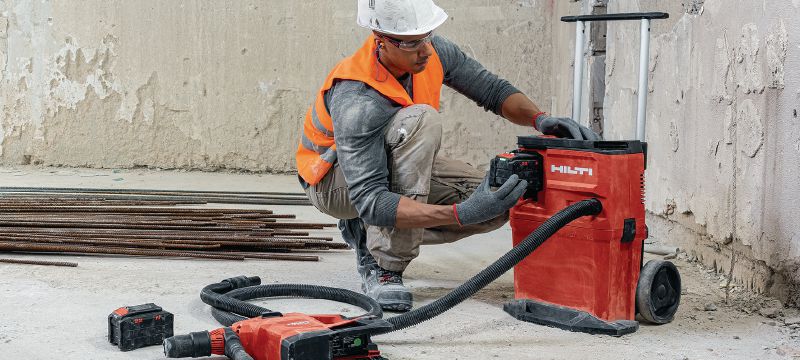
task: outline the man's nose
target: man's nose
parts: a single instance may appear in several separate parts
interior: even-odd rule
[[[421,58],[426,58],[432,55],[432,45],[429,43],[422,46],[421,46],[419,51],[418,52],[418,56],[423,57]]]

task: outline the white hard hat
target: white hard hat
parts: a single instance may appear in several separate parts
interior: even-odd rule
[[[420,35],[429,33],[446,21],[448,16],[443,9],[439,7],[431,0],[358,0],[358,25],[372,30],[391,35]]]

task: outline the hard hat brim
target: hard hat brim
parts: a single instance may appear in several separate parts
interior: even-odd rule
[[[402,32],[393,31],[389,29],[385,29],[371,26],[369,23],[364,23],[360,17],[357,21],[359,26],[385,34],[389,35],[410,36],[427,34],[444,24],[448,18],[447,12],[437,6],[435,10],[435,14],[432,20],[427,24],[422,25],[417,28]]]

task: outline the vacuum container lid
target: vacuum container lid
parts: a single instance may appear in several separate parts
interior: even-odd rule
[[[536,150],[553,149],[561,149],[593,152],[612,155],[625,154],[633,154],[645,152],[646,144],[637,140],[615,141],[601,141],[579,140],[558,138],[535,136],[518,136],[518,145],[520,148]]]

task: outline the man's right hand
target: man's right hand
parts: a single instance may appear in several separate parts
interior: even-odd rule
[[[513,207],[526,190],[527,186],[527,181],[521,179],[515,174],[510,177],[497,191],[491,191],[488,175],[469,198],[461,203],[453,205],[453,211],[457,221],[461,225],[466,225],[484,222],[495,218],[501,215]]]
[[[570,138],[578,140],[589,140],[596,141],[601,140],[600,136],[587,127],[581,125],[572,119],[564,117],[554,117],[544,114],[537,117],[534,121],[535,128],[545,135],[552,135],[561,138]]]

